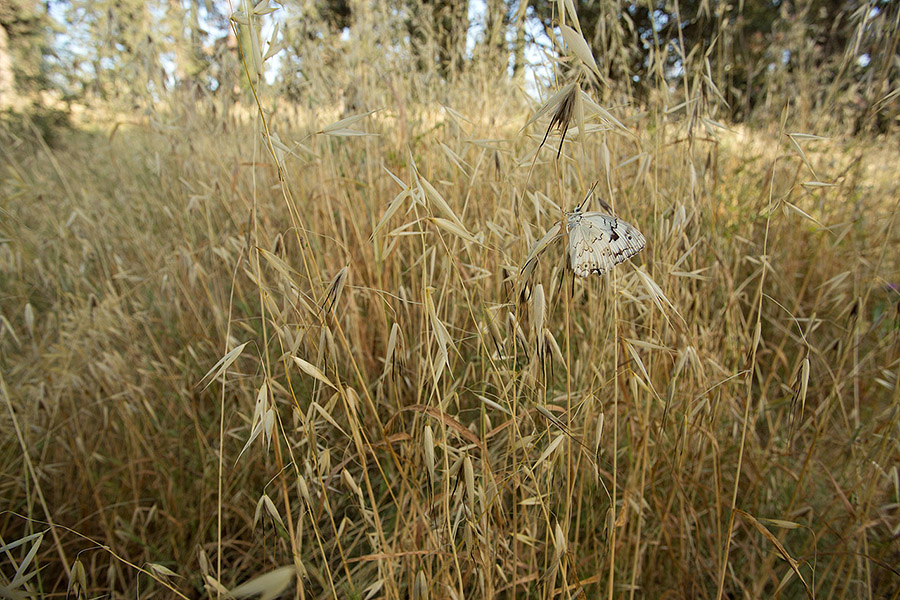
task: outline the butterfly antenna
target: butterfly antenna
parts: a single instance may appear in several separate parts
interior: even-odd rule
[[[583,210],[585,206],[589,200],[597,186],[600,181],[595,181],[591,186],[582,202],[579,206],[579,210]]]

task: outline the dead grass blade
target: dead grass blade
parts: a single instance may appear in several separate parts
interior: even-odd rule
[[[241,354],[243,350],[250,342],[246,342],[234,348],[219,360],[204,376],[197,385],[208,379],[210,379],[203,388],[205,390],[214,381],[220,377],[234,362]]]
[[[437,208],[438,212],[451,221],[465,232],[465,227],[462,222],[443,197],[432,184],[420,175],[417,175],[417,182],[421,191],[422,197],[427,198],[432,205]]]
[[[528,280],[535,269],[540,255],[555,241],[561,237],[562,222],[557,222],[554,226],[550,228],[540,240],[533,244],[520,271],[520,280]]]
[[[602,81],[602,78],[590,48],[582,35],[578,32],[564,24],[560,24],[560,31],[563,39],[569,48],[582,62],[589,69]]]
[[[474,445],[482,449],[482,441],[471,431],[465,427],[457,420],[443,411],[437,408],[425,405],[413,405],[402,409],[402,411],[412,411],[425,413],[437,419],[452,429],[462,438]]]
[[[667,319],[667,308],[673,312],[684,323],[685,321],[671,301],[666,296],[662,291],[658,284],[641,268],[636,267],[635,270],[643,284],[648,295],[657,307]]]
[[[382,109],[377,109],[368,112],[351,116],[332,123],[316,133],[337,136],[357,136],[378,135],[349,128],[367,117],[377,112]]]
[[[314,365],[299,357],[293,356],[292,358],[297,365],[303,372],[324,384],[336,390],[339,388],[319,369]]]
[[[470,243],[481,246],[482,244],[469,232],[464,228],[452,221],[438,217],[431,217],[430,220],[441,229]]]
[[[799,578],[803,585],[808,597],[811,600],[815,599],[813,593],[799,569],[799,562],[793,559],[781,543],[763,524],[750,514],[740,509],[733,509],[744,518],[749,523],[755,527],[769,542],[773,544],[778,552],[789,565],[794,573]]]
[[[231,591],[230,595],[235,598],[248,598],[254,596],[258,596],[260,600],[273,600],[281,595],[291,584],[294,581],[296,570],[294,566],[285,566],[259,576],[238,586]]]

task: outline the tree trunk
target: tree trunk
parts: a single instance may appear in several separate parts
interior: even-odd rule
[[[0,23],[0,110],[5,110],[13,106],[13,98],[15,91],[15,80],[6,29]]]
[[[520,7],[515,20],[515,26],[516,36],[514,46],[514,78],[518,80],[524,77],[525,55],[525,25],[527,10],[527,3],[520,1]]]
[[[508,58],[506,54],[506,40],[505,38],[507,21],[506,14],[508,7],[505,0],[488,0],[486,8],[486,29],[484,42],[488,49],[487,53],[491,61],[496,60],[501,61]]]

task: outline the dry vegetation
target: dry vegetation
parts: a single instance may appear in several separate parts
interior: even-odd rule
[[[308,81],[309,105],[288,106],[260,84],[261,106],[223,107],[219,99],[173,98],[151,115],[93,118],[49,148],[30,126],[3,133],[0,281],[0,399],[2,403],[2,584],[7,593],[84,597],[215,597],[267,572],[258,587],[303,598],[399,598],[744,597],[896,598],[900,592],[900,421],[898,286],[900,282],[896,138],[811,137],[835,124],[794,104],[773,107],[768,126],[726,128],[717,123],[713,83],[689,69],[681,87],[664,85],[644,107],[631,106],[581,75],[579,86],[611,113],[586,112],[585,136],[578,138],[574,121],[558,161],[558,131],[538,150],[550,116],[519,130],[539,108],[525,93],[498,85],[495,71],[473,67],[451,85],[407,70],[371,68],[362,43]],[[647,236],[646,250],[608,275],[573,282],[561,243],[546,249],[533,273],[520,273],[530,249],[599,178],[600,195]],[[343,80],[352,81],[368,117],[327,130],[342,100]]]

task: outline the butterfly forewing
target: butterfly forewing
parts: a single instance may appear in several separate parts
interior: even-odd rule
[[[646,241],[643,235],[632,225],[613,216],[598,212],[582,212],[577,210],[567,214],[567,229],[569,237],[569,258],[571,267],[577,276],[586,277],[593,273],[602,274],[610,271],[613,267],[637,254],[645,245]]]

